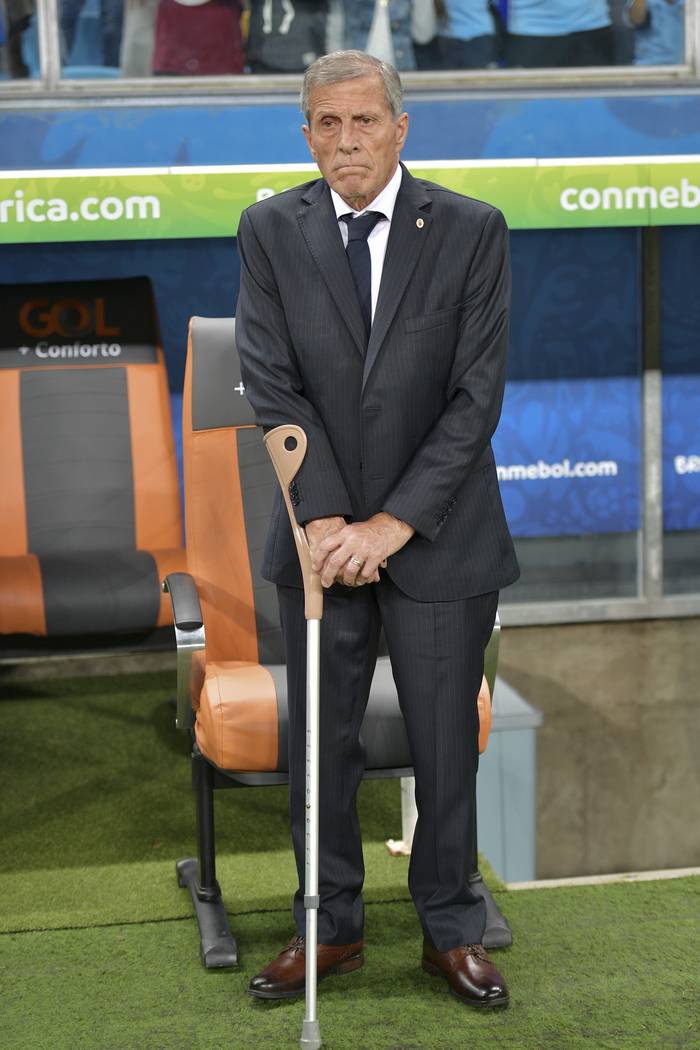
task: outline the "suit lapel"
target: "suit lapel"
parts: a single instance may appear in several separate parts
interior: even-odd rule
[[[376,360],[390,325],[398,309],[416,265],[426,243],[432,221],[429,211],[431,201],[425,190],[404,168],[402,180],[391,223],[378,300],[366,354],[363,378],[363,390]]]
[[[326,284],[362,356],[364,356],[366,339],[364,324],[355,287],[342,240],[327,184],[321,179],[310,187],[302,199],[305,203],[298,213],[298,219],[303,236]]]

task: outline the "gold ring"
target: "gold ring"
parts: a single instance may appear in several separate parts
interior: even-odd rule
[[[349,563],[354,565],[358,567],[358,568],[362,568],[364,562],[359,560],[353,554],[348,560]]]

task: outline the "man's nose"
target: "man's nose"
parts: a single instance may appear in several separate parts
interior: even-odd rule
[[[357,147],[354,124],[351,121],[341,123],[341,128],[339,142],[338,146],[341,151],[348,153],[352,152]]]

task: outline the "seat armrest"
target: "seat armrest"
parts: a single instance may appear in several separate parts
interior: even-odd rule
[[[172,607],[177,651],[177,703],[176,726],[183,731],[188,731],[194,723],[194,713],[192,692],[193,678],[192,658],[194,653],[205,649],[205,633],[200,602],[194,580],[190,574],[181,572],[169,574],[162,582],[163,591],[170,595]]]
[[[189,573],[179,572],[170,574],[163,580],[163,590],[170,595],[175,626],[181,630],[189,631],[202,628],[203,624],[202,612],[194,580]]]

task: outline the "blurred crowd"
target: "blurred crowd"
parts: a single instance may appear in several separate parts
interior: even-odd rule
[[[300,72],[320,54],[342,48],[357,48],[393,62],[401,70],[442,70],[677,64],[683,62],[685,0],[59,0],[60,34],[63,66],[103,68],[121,76],[267,74]],[[28,76],[21,38],[35,15],[35,0],[0,0],[0,35],[6,76]],[[79,42],[81,22],[90,8],[97,33]]]

